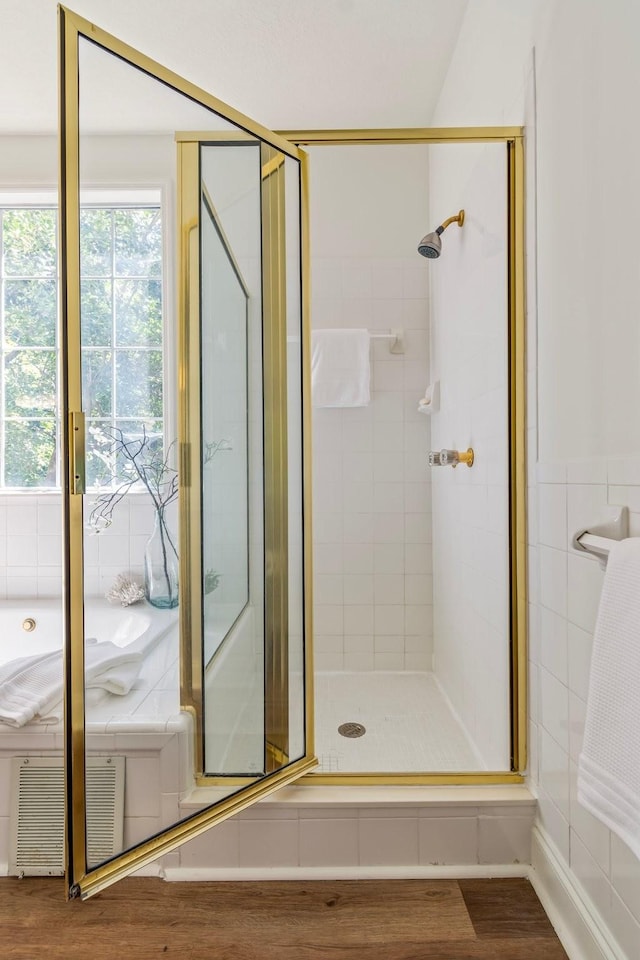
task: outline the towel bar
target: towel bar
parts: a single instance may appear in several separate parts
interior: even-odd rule
[[[581,530],[575,533],[572,540],[572,545],[575,550],[592,555],[597,559],[601,567],[605,569],[610,550],[613,544],[628,537],[628,507],[621,507],[609,520],[585,530]]]
[[[395,328],[383,333],[370,333],[370,340],[383,339],[388,339],[393,341],[389,347],[389,352],[396,354],[400,354],[404,353],[404,330]]]

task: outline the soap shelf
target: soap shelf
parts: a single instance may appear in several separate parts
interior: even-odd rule
[[[605,568],[611,547],[615,543],[625,539],[629,536],[629,524],[628,507],[616,508],[614,515],[604,522],[575,533],[572,539],[572,545],[575,550],[582,553],[586,553],[596,558],[603,569]]]

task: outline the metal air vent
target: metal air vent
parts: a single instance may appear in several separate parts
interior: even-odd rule
[[[62,757],[14,757],[12,761],[12,781],[10,831],[9,874],[20,876],[62,875],[64,871],[64,770]],[[96,757],[86,759],[87,799],[87,828],[88,862],[92,867],[123,850],[124,783],[125,757]]]

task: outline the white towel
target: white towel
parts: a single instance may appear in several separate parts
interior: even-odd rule
[[[41,722],[58,718],[55,709],[62,698],[63,686],[62,650],[51,653],[16,659],[0,667],[0,721],[14,727],[20,727],[36,718]],[[99,643],[88,643],[85,647],[85,688],[102,688],[113,694],[123,695],[129,692],[140,671],[142,656],[138,653],[128,652],[109,641]]]
[[[640,538],[630,538],[617,544],[610,550],[595,630],[583,746],[578,769],[578,800],[588,810],[602,821],[626,843],[636,856],[640,858]]]
[[[368,406],[370,398],[370,370],[369,349],[370,341],[369,332],[365,329],[321,329],[312,332],[312,397],[314,407],[353,407]]]

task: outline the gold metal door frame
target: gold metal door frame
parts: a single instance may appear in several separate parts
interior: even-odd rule
[[[524,128],[520,127],[436,127],[424,128],[293,130],[279,131],[280,135],[299,146],[311,146],[504,143],[507,151],[507,181],[508,239],[507,256],[508,302],[507,334],[508,340],[509,450],[510,696],[511,767],[509,771],[406,773],[310,773],[302,783],[312,785],[413,785],[502,784],[523,782],[527,764],[527,553],[526,482],[526,353]],[[309,421],[304,430],[309,435],[312,427]]]
[[[310,396],[310,377],[307,336],[308,284],[308,209],[306,155],[302,150],[63,6],[59,5],[59,157],[62,401],[62,456],[69,469],[63,470],[64,578],[65,582],[64,704],[65,712],[65,850],[67,895],[87,898],[285,785],[294,782],[315,766],[311,709],[306,715],[304,756],[261,781],[253,782],[218,805],[206,808],[93,869],[87,864],[85,767],[84,664],[83,491],[76,465],[84,461],[84,449],[79,436],[83,427],[80,306],[79,42],[83,38],[219,115],[300,164],[302,354],[303,358],[303,404],[306,419]],[[311,642],[310,519],[310,487],[306,485],[304,512],[305,570],[305,676],[307,708],[311,706],[312,667]],[[190,276],[181,277],[180,341],[187,357],[195,346],[188,321],[194,308],[193,268]],[[194,229],[188,229],[178,240],[183,259],[196,263],[198,254]],[[188,471],[183,477],[192,511],[199,508],[198,492],[189,483],[189,450],[181,446],[181,466]],[[310,474],[310,438],[303,437],[303,471],[307,479]],[[182,437],[188,437],[194,410],[184,409],[181,418]],[[201,590],[201,578],[182,579],[183,600],[190,590]],[[181,663],[182,679],[197,684],[192,661]],[[183,614],[181,629],[193,630],[194,624]],[[179,371],[179,383],[184,384],[185,370]]]

